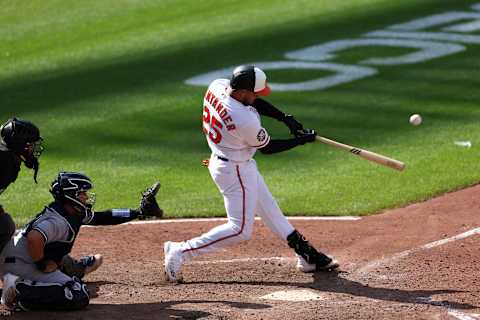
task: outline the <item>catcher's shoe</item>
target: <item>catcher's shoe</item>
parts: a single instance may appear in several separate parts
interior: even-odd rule
[[[161,187],[160,182],[156,181],[152,186],[142,193],[142,198],[140,206],[140,210],[141,214],[145,216],[149,216],[162,217],[163,211],[159,206],[156,200],[156,195]]]
[[[5,305],[8,309],[12,311],[16,309],[17,296],[16,283],[18,276],[8,273],[4,275],[3,280],[3,286],[1,298],[1,303]]]
[[[309,273],[317,271],[331,271],[339,267],[339,264],[337,260],[331,257],[325,256],[325,259],[323,259],[315,264],[310,264],[303,258],[299,255],[297,255],[297,260],[296,269],[300,271],[305,273]]]
[[[173,282],[177,282],[182,281],[181,268],[184,261],[179,243],[168,241],[164,243],[164,257],[165,261],[164,262],[165,276],[167,281]]]
[[[102,265],[103,261],[103,256],[99,254],[96,254],[92,256],[86,256],[79,259],[79,263],[81,263],[85,268],[84,275],[86,275],[93,272],[99,268]]]

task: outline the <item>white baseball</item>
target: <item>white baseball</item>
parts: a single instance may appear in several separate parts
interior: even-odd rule
[[[409,120],[410,124],[415,125],[413,126],[417,126],[421,124],[422,122],[422,117],[418,114],[414,114],[412,115],[411,115]]]

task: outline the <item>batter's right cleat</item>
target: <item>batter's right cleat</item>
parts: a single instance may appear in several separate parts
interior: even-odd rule
[[[13,311],[16,309],[17,305],[17,297],[16,282],[18,278],[19,277],[10,273],[8,273],[4,275],[3,280],[3,285],[1,299],[1,303],[5,305],[9,310]]]
[[[165,277],[167,281],[172,282],[178,282],[182,281],[181,269],[183,262],[183,258],[181,250],[179,243],[168,241],[164,243],[164,265]]]
[[[322,259],[316,263],[312,264],[310,264],[303,258],[299,255],[297,255],[297,260],[296,269],[302,272],[306,273],[310,273],[318,271],[332,271],[337,268],[339,267],[339,265],[338,261],[333,258],[326,256],[322,256]]]
[[[86,275],[93,272],[99,268],[102,265],[103,261],[103,256],[99,254],[96,254],[92,256],[86,256],[79,259],[79,263],[80,263],[85,266],[84,276],[85,275]]]

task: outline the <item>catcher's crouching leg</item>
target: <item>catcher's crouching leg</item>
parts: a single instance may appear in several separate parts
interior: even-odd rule
[[[61,271],[67,275],[71,277],[76,277],[82,279],[86,275],[96,270],[103,264],[103,258],[101,254],[96,254],[92,256],[86,256],[81,258],[77,260],[68,255],[64,256],[61,263]]]
[[[16,287],[17,295],[16,306],[26,311],[33,310],[79,310],[88,306],[90,297],[86,285],[80,280],[74,277],[72,280],[63,285],[62,284],[48,283],[40,283],[35,281],[25,280],[17,280]]]

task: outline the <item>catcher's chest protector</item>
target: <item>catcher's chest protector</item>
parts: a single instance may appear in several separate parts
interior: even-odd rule
[[[63,207],[59,204],[55,203],[47,207],[34,219],[28,224],[23,235],[24,237],[38,224],[52,215],[59,215],[64,219],[56,219],[58,220],[48,219],[54,223],[57,221],[64,224],[65,222],[68,226],[68,235],[63,239],[59,241],[49,242],[45,245],[44,252],[45,258],[60,262],[64,256],[70,253],[71,251],[80,228],[82,224],[80,217],[76,217],[65,213]]]

